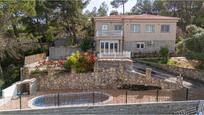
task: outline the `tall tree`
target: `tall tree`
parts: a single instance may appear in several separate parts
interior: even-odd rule
[[[185,30],[186,26],[193,23],[194,19],[196,23],[197,16],[198,17],[204,12],[201,10],[204,2],[203,0],[180,0],[182,1],[174,0],[165,1],[163,0],[155,0],[154,3],[155,7],[160,6],[160,12],[158,12],[158,14],[163,15],[178,17],[180,17],[179,24],[180,27],[184,30]]]
[[[43,47],[42,44],[43,43],[48,42],[52,40],[54,36],[54,31],[50,32],[49,29],[49,28],[53,26],[50,25],[50,20],[52,16],[51,15],[53,9],[50,9],[49,6],[49,2],[44,0],[36,0],[36,4],[35,11],[36,9],[36,14],[37,15],[33,16],[26,17],[21,20],[23,23],[25,27],[24,32],[27,33],[28,37],[35,40],[40,44],[41,48]]]
[[[94,23],[94,17],[97,16],[98,16],[97,9],[95,6],[92,10],[93,11],[89,11],[87,10],[84,15],[86,16],[87,20],[85,25],[83,29],[85,32],[85,38],[89,37],[88,38],[95,36],[94,35],[94,26],[95,28]]]
[[[125,3],[129,1],[127,0],[113,0],[111,3],[111,5],[115,8],[117,8],[122,5],[123,7],[123,15],[125,12]]]
[[[21,18],[24,17],[32,15],[35,15],[35,2],[34,0],[28,1],[9,0],[1,0],[0,3],[0,7],[1,5],[0,10],[1,8],[0,12],[0,16],[1,16],[0,20],[0,24],[2,24],[1,28],[0,26],[1,31],[7,31],[7,28],[10,27],[11,27],[11,29],[13,33],[14,37],[18,37],[19,36],[18,33],[18,29],[19,25],[18,24],[20,23],[18,23]]]
[[[108,11],[108,6],[104,1],[100,6],[98,10],[98,16],[106,16]]]
[[[165,15],[166,11],[166,9],[164,0],[155,0],[153,3],[153,13],[163,15]]]
[[[153,9],[153,4],[152,0],[137,0],[136,5],[135,3],[135,7],[134,5],[133,8],[131,10],[132,13],[139,14],[148,13],[152,13]]]
[[[77,38],[79,37],[80,33],[81,30],[84,23],[85,23],[85,19],[83,15],[82,16],[82,11],[84,7],[88,4],[89,0],[67,0],[63,1],[49,1],[50,6],[49,6],[52,10],[52,17],[51,21],[52,25],[56,27],[58,31],[56,31],[58,37],[65,37],[70,39],[73,45],[75,45],[77,42]]]
[[[31,15],[35,15],[35,8],[34,10],[35,5],[35,1],[27,1],[9,0],[0,0],[0,47],[0,70],[2,74],[2,69],[1,65],[3,60],[7,58],[7,56],[14,57],[16,58],[20,55],[16,53],[16,51],[19,47],[17,37],[19,37],[19,29],[21,26],[19,22],[19,20],[23,17],[29,16]]]

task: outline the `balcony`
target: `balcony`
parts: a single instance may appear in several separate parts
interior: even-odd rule
[[[100,36],[105,37],[107,36],[108,37],[121,37],[122,39],[123,31],[121,30],[116,30],[108,31],[104,31],[98,30],[96,33],[96,37],[102,37]]]
[[[101,53],[103,52],[99,53],[98,53],[97,57],[100,59],[131,59],[131,52],[127,51],[122,51],[124,52],[113,52]]]

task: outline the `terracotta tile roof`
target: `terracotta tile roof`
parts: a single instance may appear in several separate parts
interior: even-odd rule
[[[130,20],[179,20],[179,18],[175,17],[162,16],[158,15],[143,14],[141,15],[113,15],[109,16],[95,17],[95,20],[121,20],[125,19]]]

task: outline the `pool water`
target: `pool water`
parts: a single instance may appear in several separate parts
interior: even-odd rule
[[[79,93],[67,93],[53,94],[49,94],[36,97],[30,100],[29,105],[31,108],[40,107],[46,107],[63,106],[78,106],[83,105],[98,104],[102,104],[106,103],[112,99],[112,95],[111,97],[109,94],[98,92],[81,92]]]

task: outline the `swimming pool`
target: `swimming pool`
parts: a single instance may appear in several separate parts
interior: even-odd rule
[[[103,104],[108,102],[112,100],[112,96],[111,96],[108,94],[100,92],[79,92],[77,93],[68,93],[52,94],[48,94],[39,96],[34,98],[29,101],[29,107],[34,108],[43,108],[47,107],[64,106],[84,106],[93,105]]]

